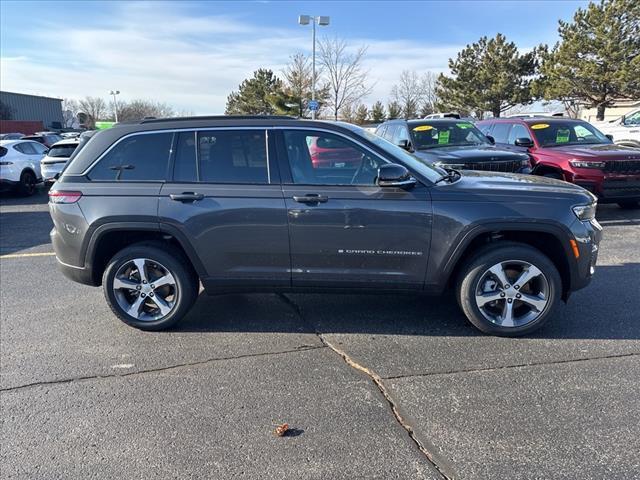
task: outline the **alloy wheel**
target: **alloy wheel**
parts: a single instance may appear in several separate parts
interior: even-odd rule
[[[476,305],[484,317],[491,322],[502,327],[520,327],[535,321],[545,310],[549,304],[550,288],[548,280],[539,268],[529,262],[518,260],[509,260],[495,264],[481,275],[480,280],[477,285],[475,296]]]
[[[118,270],[114,278],[112,288],[118,304],[124,312],[140,321],[154,321],[164,318],[173,311],[178,295],[178,286],[174,277],[167,268],[155,260],[143,258],[137,258],[126,261]]]

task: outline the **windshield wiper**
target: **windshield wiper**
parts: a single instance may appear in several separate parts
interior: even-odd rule
[[[435,185],[443,181],[447,181],[448,180],[453,181],[460,177],[461,177],[461,173],[458,170],[448,168],[444,169],[447,173],[439,179],[435,181]]]

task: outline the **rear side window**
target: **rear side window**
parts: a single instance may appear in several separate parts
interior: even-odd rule
[[[187,132],[180,133],[176,147],[176,152],[174,168],[174,182],[188,182],[197,181],[205,183],[264,184],[269,182],[267,162],[266,139],[264,130],[214,130],[210,131]]]
[[[108,152],[89,173],[89,179],[103,181],[164,181],[171,149],[173,133],[154,133],[152,134],[139,134],[123,139]]]
[[[15,144],[13,148],[21,153],[29,155],[35,154],[37,153],[35,149],[32,144],[28,142],[24,142],[24,143]]]
[[[2,157],[6,155],[8,150],[5,147],[1,147],[0,145],[0,157]]]
[[[509,123],[495,123],[491,134],[497,143],[501,143],[505,144],[508,143],[508,135],[511,124]]]

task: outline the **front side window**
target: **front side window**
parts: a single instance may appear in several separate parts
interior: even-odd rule
[[[409,133],[408,132],[407,128],[403,126],[399,126],[396,130],[393,141],[394,144],[399,145],[400,143],[401,142],[406,141],[410,141]]]
[[[171,149],[173,133],[152,133],[150,134],[137,134],[123,139],[104,155],[95,167],[90,171],[88,176],[91,180],[106,181],[164,181]]]
[[[511,125],[510,123],[495,123],[491,134],[494,139],[496,143],[501,143],[503,144],[508,143],[508,135]]]
[[[343,137],[325,132],[293,130],[284,132],[284,142],[294,184],[315,185],[375,185],[378,169],[385,161]]]
[[[551,147],[569,145],[608,144],[613,143],[604,134],[588,123],[584,122],[566,122],[556,121],[547,123],[542,121],[529,126],[538,143],[544,147]]]
[[[514,124],[510,132],[508,140],[508,144],[514,145],[516,140],[520,138],[524,138],[531,139],[528,131],[526,127],[521,124]]]

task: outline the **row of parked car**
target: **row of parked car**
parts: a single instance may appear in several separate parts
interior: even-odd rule
[[[617,203],[624,208],[636,208],[640,206],[640,149],[626,144],[615,144],[610,136],[604,134],[588,122],[556,116],[549,117],[501,118],[490,119],[477,122],[456,118],[430,118],[411,120],[390,120],[378,126],[374,133],[407,150],[424,161],[449,169],[482,170],[538,175],[562,180],[576,184],[597,195],[601,202]]]

